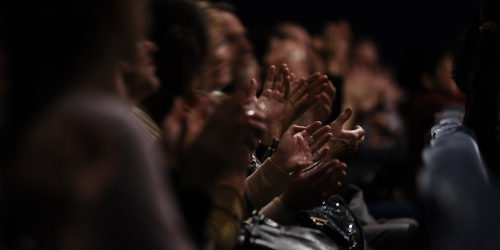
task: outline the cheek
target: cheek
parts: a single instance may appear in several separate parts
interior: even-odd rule
[[[218,60],[219,61],[224,64],[229,64],[231,60],[231,54],[228,46],[219,46],[216,51],[215,55]]]

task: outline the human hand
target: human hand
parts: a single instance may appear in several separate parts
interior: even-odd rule
[[[331,109],[336,96],[336,90],[332,83],[328,79],[326,87],[322,87],[322,90],[319,95],[319,98],[315,105],[306,112],[311,112],[310,116],[310,120],[306,120],[306,124],[313,121],[320,121],[324,122],[329,117],[331,113]]]
[[[265,115],[257,109],[250,112],[247,108],[251,102],[250,100],[241,101],[241,97],[232,97],[226,99],[218,106],[203,128],[199,135],[183,156],[183,174],[184,181],[193,185],[211,185],[215,183],[230,185],[241,191],[244,191],[244,182],[248,167],[248,158],[251,151],[257,147],[258,139],[266,132]]]
[[[161,126],[164,133],[164,143],[168,157],[169,165],[173,166],[177,166],[177,158],[181,153],[184,150],[191,145],[202,129],[206,120],[207,120],[210,115],[209,107],[211,106],[211,101],[197,94],[195,94],[189,97],[189,101],[182,97],[177,97],[174,101],[172,109],[162,122]]]
[[[279,117],[286,105],[290,96],[290,81],[289,70],[284,63],[280,68],[275,80],[276,67],[273,65],[269,68],[265,82],[264,81],[263,91],[260,97],[256,101],[259,108],[266,114],[268,131],[262,138],[262,144],[267,145],[272,144],[273,138],[280,140],[281,134],[276,132],[279,122]],[[252,85],[256,85],[255,79],[252,79]]]
[[[327,199],[333,195],[341,186],[340,180],[346,176],[346,163],[341,163],[336,159],[330,161],[327,163],[320,166],[310,173],[302,174],[303,169],[298,168],[294,170],[290,178],[288,186],[283,193],[279,197],[283,205],[288,209],[291,214],[295,215],[302,211],[311,209],[322,204]]]
[[[332,83],[328,79],[327,75],[322,75],[318,71],[318,73],[313,74],[303,81],[309,82],[306,92],[310,94],[309,95],[308,103],[304,105],[302,109],[296,110],[293,118],[296,124],[301,125],[309,124],[315,121],[325,121],[329,116],[331,112],[331,107],[335,99],[336,94],[336,90]]]
[[[335,94],[335,90],[333,85],[329,86],[328,77],[319,73],[313,74],[307,78],[302,78],[298,80],[295,79],[295,76],[292,72],[291,76],[291,80],[293,83],[291,87],[291,94],[289,100],[282,113],[279,119],[278,132],[276,132],[283,135],[293,122],[303,115],[307,111],[321,100],[320,109],[324,107],[328,103],[333,102]],[[309,124],[315,121],[317,121],[311,118],[301,124]]]
[[[298,168],[302,169],[309,166],[314,162],[319,160],[325,156],[328,150],[328,147],[322,148],[331,138],[332,136],[329,132],[331,128],[328,125],[321,128],[321,122],[315,122],[307,127],[293,126],[289,128],[285,134],[284,134],[276,151],[270,159],[283,170],[288,173],[293,171]]]
[[[352,112],[352,108],[348,107],[344,112],[340,114],[338,118],[330,124],[331,128],[330,132],[334,136],[326,144],[329,148],[328,156],[333,159],[343,156],[348,156],[355,152],[358,148],[364,141],[365,131],[358,125],[355,126],[354,130],[349,130],[343,129],[343,125],[351,118]]]

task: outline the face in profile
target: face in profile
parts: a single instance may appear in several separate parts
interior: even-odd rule
[[[454,81],[452,77],[452,69],[453,59],[451,55],[447,55],[442,58],[442,59],[439,65],[437,66],[436,71],[436,88],[446,93],[450,94],[454,94],[458,92],[459,90]]]
[[[140,101],[156,91],[160,86],[160,82],[155,73],[156,72],[156,68],[153,57],[154,53],[156,53],[158,49],[154,43],[148,40],[142,39],[136,43],[133,62],[128,62],[123,64],[123,71],[124,79],[129,97],[135,101]]]
[[[251,44],[246,37],[246,31],[245,29],[237,17],[231,13],[222,11],[220,14],[222,18],[223,22],[223,27],[225,34],[226,39],[231,57],[230,58],[231,64],[233,68],[233,73],[236,81],[239,79],[249,79],[255,75],[255,61],[253,55],[253,48]]]
[[[231,54],[222,29],[212,28],[210,32],[210,36],[209,57],[207,61],[206,71],[204,77],[207,79],[204,79],[208,86],[204,86],[202,90],[208,91],[212,91],[219,90],[227,86],[231,81]]]

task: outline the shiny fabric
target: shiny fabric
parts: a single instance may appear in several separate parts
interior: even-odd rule
[[[254,213],[254,215],[251,222],[243,227],[239,240],[239,250],[256,249],[272,249],[301,250],[305,249],[330,250],[337,250],[339,249],[333,240],[320,231],[314,229],[296,226],[282,226],[264,216]]]
[[[354,215],[340,197],[334,196],[322,204],[322,205],[299,215],[298,219],[302,225],[320,229],[333,239],[341,249],[358,250],[367,249],[367,245],[361,226]]]

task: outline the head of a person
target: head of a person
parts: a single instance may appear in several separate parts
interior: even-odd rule
[[[406,54],[402,68],[400,72],[400,82],[407,87],[409,91],[413,92],[426,91],[428,90],[440,92],[444,94],[454,94],[458,90],[451,76],[453,57],[450,50],[443,46],[435,44],[428,44],[411,48]]]
[[[154,53],[156,53],[158,49],[154,43],[144,38],[136,43],[135,49],[132,60],[121,62],[118,66],[117,78],[120,82],[117,84],[122,84],[123,89],[122,94],[128,99],[134,103],[138,103],[159,89],[160,85],[160,82],[156,75],[156,66],[153,57]]]
[[[209,32],[206,17],[197,2],[185,0],[154,0],[149,3],[148,7],[151,18],[151,22],[149,36],[150,40],[156,44],[158,50],[154,55],[154,60],[156,64],[156,74],[161,83],[160,89],[145,99],[142,103],[155,122],[159,124],[170,110],[172,106],[172,100],[177,96],[189,96],[196,82],[199,81],[208,52],[209,44]]]
[[[207,18],[209,31],[209,42],[207,58],[204,63],[202,76],[196,89],[208,92],[222,89],[230,84],[232,79],[232,56],[229,45],[227,42],[224,27],[223,19],[219,11],[212,6],[209,2],[200,2],[199,4]]]
[[[472,89],[474,73],[480,60],[485,59],[478,57],[478,50],[488,47],[482,44],[481,43],[488,37],[483,35],[484,32],[480,29],[482,25],[487,22],[493,22],[500,25],[500,4],[498,1],[490,0],[483,0],[481,6],[464,30],[460,39],[453,63],[453,77],[461,91],[468,94]]]
[[[371,70],[378,70],[380,66],[379,63],[379,56],[378,49],[375,43],[371,38],[364,36],[359,36],[354,39],[351,47],[350,56],[350,65],[354,67],[359,67]]]
[[[81,87],[98,89],[112,93],[116,91],[114,79],[114,70],[119,61],[132,57],[133,48],[144,28],[142,9],[138,0],[102,0],[70,1],[60,0],[46,1],[29,0],[25,1],[1,1],[0,6],[2,21],[0,29],[4,39],[5,79],[8,84],[9,94],[6,99],[5,121],[10,121],[4,125],[2,141],[11,144],[8,148],[15,150],[18,140],[27,126],[49,105],[58,99],[64,92]]]
[[[253,46],[247,38],[247,33],[245,28],[235,13],[234,8],[228,4],[224,3],[212,3],[213,8],[217,9],[221,17],[227,45],[231,56],[230,58],[232,69],[232,85],[237,85],[248,82],[251,78],[255,76],[256,66],[256,60],[253,54]]]
[[[283,22],[276,25],[273,31],[269,37],[267,51],[263,57],[263,63],[264,67],[268,67],[271,65],[281,65],[282,63],[286,63],[291,71],[298,77],[306,77],[315,71],[312,67],[314,59],[312,56],[312,41],[309,34],[305,28],[298,24],[290,22]]]

